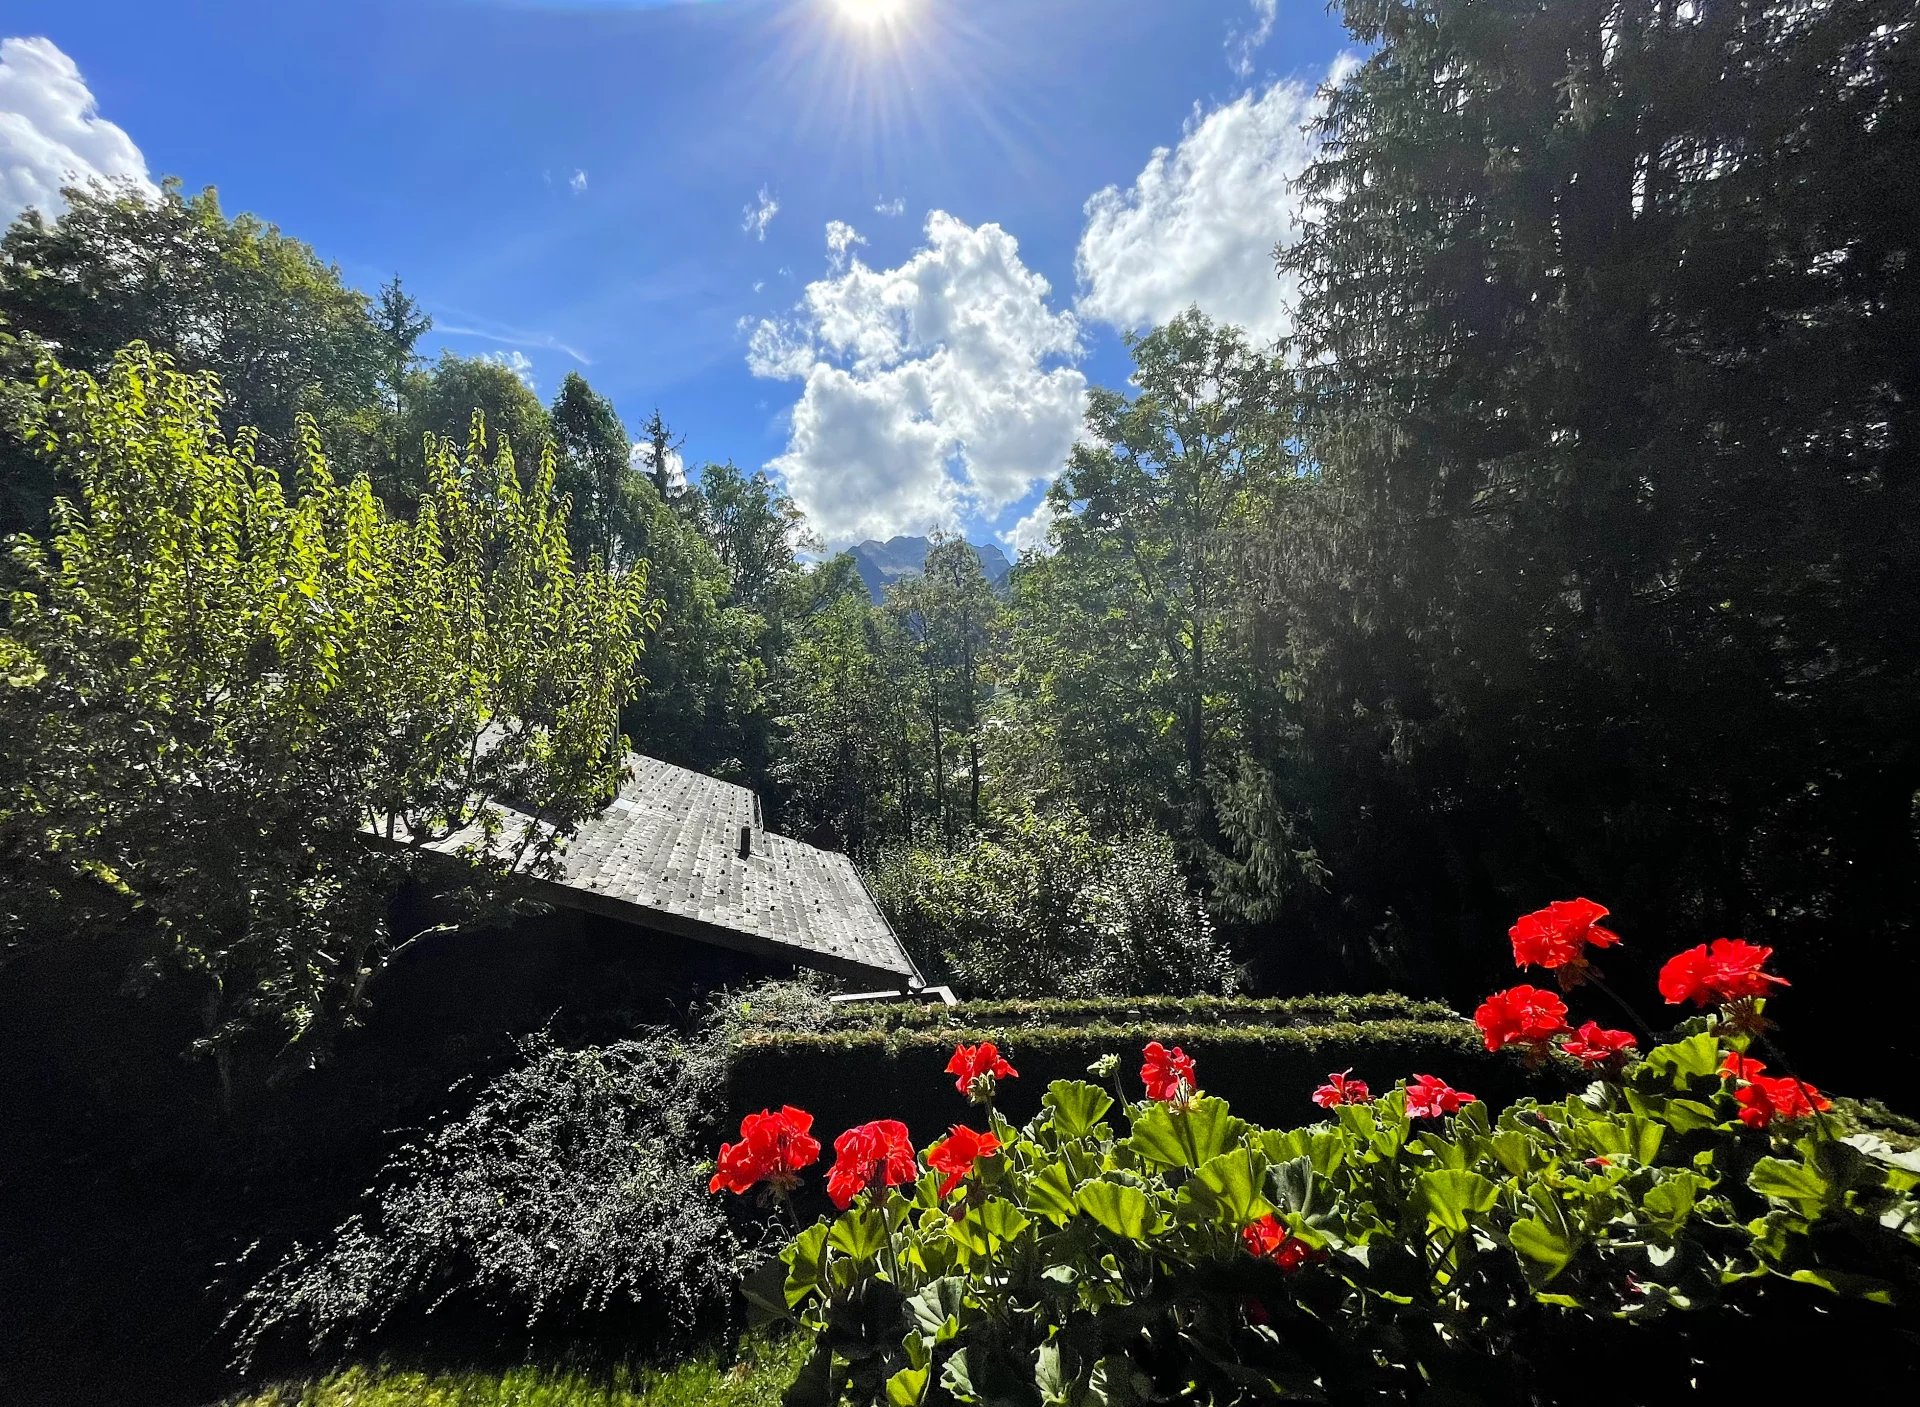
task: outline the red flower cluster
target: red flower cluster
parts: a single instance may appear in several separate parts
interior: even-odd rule
[[[1018,1072],[1000,1054],[994,1042],[984,1042],[974,1046],[958,1044],[946,1068],[946,1073],[955,1075],[957,1091],[981,1103],[991,1102],[995,1084],[999,1079],[1018,1078]]]
[[[1455,1114],[1462,1106],[1476,1101],[1476,1096],[1466,1092],[1455,1090],[1443,1080],[1431,1075],[1415,1073],[1406,1088],[1406,1113],[1413,1118],[1434,1118]]]
[[[1481,1031],[1488,1051],[1497,1051],[1510,1044],[1530,1046],[1535,1053],[1543,1052],[1553,1038],[1568,1031],[1566,1003],[1554,993],[1527,985],[1522,985],[1491,995],[1477,1010],[1473,1019]]]
[[[1553,901],[1547,907],[1520,917],[1509,931],[1516,966],[1535,966],[1562,970],[1562,985],[1572,985],[1586,966],[1585,949],[1610,947],[1620,942],[1620,936],[1598,923],[1609,914],[1609,909],[1587,898]]]
[[[981,1133],[957,1124],[950,1129],[948,1136],[928,1149],[926,1159],[929,1168],[945,1175],[939,1189],[939,1196],[944,1199],[973,1169],[978,1160],[996,1155],[1000,1150],[999,1140],[993,1132]]]
[[[1563,1039],[1560,1047],[1563,1052],[1590,1066],[1601,1066],[1617,1061],[1636,1046],[1636,1038],[1628,1031],[1601,1028],[1597,1022],[1587,1021],[1574,1032]]]
[[[786,1105],[779,1112],[763,1111],[745,1116],[741,1125],[741,1142],[722,1145],[718,1158],[718,1169],[710,1181],[710,1194],[726,1189],[742,1196],[764,1181],[780,1194],[797,1185],[799,1171],[819,1160],[821,1144],[808,1133],[813,1121],[811,1113]]]
[[[878,1120],[845,1131],[835,1141],[836,1163],[827,1176],[827,1192],[836,1207],[845,1210],[862,1190],[913,1183],[920,1172],[906,1126],[898,1120]]]
[[[1292,1272],[1309,1262],[1318,1259],[1321,1254],[1296,1237],[1273,1214],[1269,1214],[1241,1229],[1240,1237],[1250,1256],[1275,1262],[1283,1271]]]
[[[1774,950],[1732,938],[1721,938],[1677,954],[1662,967],[1658,980],[1659,991],[1670,1006],[1691,1000],[1697,1007],[1765,996],[1773,986],[1789,985],[1784,979],[1761,970]]]
[[[1144,1048],[1141,1075],[1149,1100],[1184,1104],[1198,1091],[1195,1081],[1195,1061],[1176,1046],[1170,1052],[1158,1041],[1152,1041]]]
[[[1816,1112],[1831,1109],[1831,1102],[1814,1086],[1790,1077],[1766,1076],[1764,1063],[1730,1051],[1724,1057],[1721,1069],[1722,1076],[1739,1083],[1733,1095],[1741,1107],[1739,1117],[1742,1123],[1755,1128],[1767,1128],[1775,1119],[1790,1120],[1810,1117]]]
[[[1342,1105],[1368,1102],[1371,1098],[1369,1086],[1363,1081],[1350,1078],[1351,1069],[1327,1075],[1328,1083],[1316,1089],[1311,1096],[1313,1102],[1323,1108],[1331,1109]]]

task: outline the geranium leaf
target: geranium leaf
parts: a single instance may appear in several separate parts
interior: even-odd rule
[[[1807,1165],[1769,1157],[1758,1160],[1748,1178],[1748,1187],[1762,1195],[1796,1204],[1809,1213],[1818,1212],[1826,1205],[1834,1189],[1827,1179],[1817,1170]]]
[[[1543,1281],[1549,1282],[1565,1269],[1576,1249],[1574,1243],[1558,1229],[1537,1218],[1525,1218],[1515,1223],[1509,1231],[1509,1240],[1515,1251],[1541,1269]]]
[[[1041,1104],[1052,1113],[1054,1128],[1067,1138],[1077,1139],[1087,1137],[1114,1103],[1112,1096],[1097,1086],[1083,1081],[1058,1080],[1051,1083]]]
[[[1080,1208],[1107,1229],[1129,1240],[1137,1241],[1146,1239],[1149,1205],[1146,1195],[1138,1189],[1106,1181],[1093,1181],[1080,1188],[1076,1194],[1076,1201]]]
[[[1468,1230],[1470,1215],[1486,1212],[1492,1208],[1498,1198],[1498,1185],[1481,1175],[1467,1170],[1444,1169],[1422,1173],[1416,1181],[1414,1202],[1424,1212],[1430,1224],[1458,1234]]]
[[[1076,1210],[1072,1183],[1063,1165],[1051,1162],[1028,1182],[1024,1200],[1028,1207],[1057,1225],[1063,1225],[1072,1218]]]

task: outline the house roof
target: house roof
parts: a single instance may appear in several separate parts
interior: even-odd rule
[[[867,982],[918,987],[922,977],[878,908],[849,858],[765,830],[757,798],[748,788],[630,752],[628,777],[611,805],[565,840],[557,875],[530,882],[545,900],[653,929]],[[475,839],[461,832],[432,847],[452,851]]]

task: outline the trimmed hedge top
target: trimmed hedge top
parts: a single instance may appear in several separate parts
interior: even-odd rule
[[[817,1029],[895,1032],[934,1031],[949,1039],[974,1030],[993,1040],[1046,1029],[1117,1028],[1149,1024],[1169,1030],[1217,1032],[1220,1028],[1276,1029],[1385,1021],[1460,1022],[1464,1018],[1444,1004],[1391,993],[1354,995],[1334,994],[1279,998],[1180,996],[966,1001],[954,1007],[932,1002],[836,1002]],[[758,1021],[750,1007],[740,1015],[749,1029]]]

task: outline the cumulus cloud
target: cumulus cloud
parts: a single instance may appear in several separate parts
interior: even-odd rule
[[[1277,17],[1278,0],[1250,0],[1252,15],[1245,28],[1236,26],[1229,31],[1227,42],[1228,63],[1233,72],[1243,79],[1251,76],[1254,69],[1254,56],[1271,36]]]
[[[787,451],[772,463],[817,530],[832,543],[955,525],[964,512],[992,517],[1058,471],[1080,427],[1086,391],[1077,320],[1071,312],[1049,307],[1050,285],[1021,262],[1017,240],[996,224],[973,226],[937,210],[927,218],[924,246],[896,268],[875,270],[851,256],[847,266],[809,285],[791,317],[759,321],[748,337],[748,365],[756,376],[801,381],[802,392],[790,415]]]
[[[906,208],[906,203],[903,197],[896,197],[890,200],[883,199],[876,202],[873,208],[875,213],[884,217],[895,218],[904,215]]]
[[[0,227],[31,206],[52,217],[65,208],[59,194],[61,187],[95,180],[123,184],[153,193],[142,153],[123,129],[98,115],[96,100],[73,60],[47,38],[9,38],[0,41]]]
[[[1044,494],[1029,512],[1007,529],[997,534],[1016,556],[1029,550],[1036,550],[1044,553],[1052,551],[1049,533],[1055,517],[1053,508]]]
[[[1299,233],[1298,199],[1290,186],[1311,159],[1315,147],[1305,129],[1321,108],[1317,90],[1305,83],[1282,81],[1190,118],[1176,147],[1156,149],[1130,188],[1107,187],[1086,202],[1086,223],[1076,252],[1080,315],[1124,329],[1159,325],[1195,303],[1211,316],[1246,327],[1259,339],[1278,338],[1289,330],[1295,287],[1276,278],[1271,251]],[[1345,55],[1335,63],[1328,82],[1340,82],[1356,61]]]
[[[779,211],[780,203],[771,195],[767,186],[762,185],[755,200],[743,208],[742,231],[753,235],[761,242],[765,241],[768,227]]]
[[[588,177],[584,169],[576,169],[568,182],[569,188],[575,195],[584,194],[588,188]]]
[[[829,254],[829,267],[835,272],[845,271],[853,247],[868,243],[850,224],[834,219],[826,225],[826,241]]]

